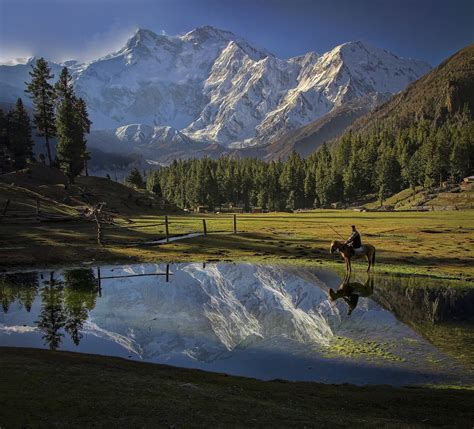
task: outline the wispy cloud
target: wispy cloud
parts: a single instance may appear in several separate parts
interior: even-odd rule
[[[86,36],[84,46],[80,51],[74,52],[74,51],[65,53],[60,60],[76,59],[82,62],[88,62],[118,50],[123,47],[126,41],[133,33],[137,27],[135,26],[124,26],[117,21],[104,30],[88,36]]]

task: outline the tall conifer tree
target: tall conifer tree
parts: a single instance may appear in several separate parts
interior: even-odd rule
[[[71,77],[67,68],[63,67],[59,79],[55,86],[57,99],[56,114],[56,124],[58,140],[57,151],[57,157],[61,168],[65,173],[72,183],[75,177],[81,173],[84,167],[85,144],[84,133],[85,123],[81,118],[81,114],[77,99],[75,96]]]
[[[27,112],[23,105],[21,98],[18,98],[17,102],[9,114],[8,123],[8,146],[13,156],[15,168],[23,168],[26,164],[27,160],[32,157],[33,151],[32,153],[33,144],[31,128],[29,117]]]
[[[39,58],[30,73],[31,78],[31,82],[27,84],[27,92],[32,99],[34,110],[34,122],[37,136],[44,137],[49,164],[52,165],[52,158],[50,144],[50,139],[56,135],[54,104],[54,99],[55,95],[53,86],[48,81],[54,77],[47,63],[43,58]]]

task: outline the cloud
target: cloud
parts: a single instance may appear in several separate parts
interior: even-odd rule
[[[72,59],[76,59],[82,62],[89,62],[116,51],[123,47],[128,39],[138,27],[129,25],[125,26],[116,21],[105,30],[94,34],[86,39],[83,47],[80,51],[74,52],[69,52],[63,56],[62,60]]]
[[[8,49],[3,45],[0,54],[0,64],[13,65],[26,63],[29,58],[34,55],[33,52],[27,50],[23,48],[19,48],[9,47]]]

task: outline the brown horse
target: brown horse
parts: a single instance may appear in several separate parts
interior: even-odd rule
[[[351,271],[351,256],[357,257],[366,256],[368,263],[367,273],[375,264],[375,257],[376,251],[375,247],[369,244],[364,244],[361,248],[356,251],[355,255],[351,255],[351,249],[348,245],[336,240],[331,243],[330,250],[331,255],[336,251],[340,253],[344,260],[346,264],[346,277],[350,279]]]

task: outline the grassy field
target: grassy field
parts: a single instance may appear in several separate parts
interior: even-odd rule
[[[267,427],[411,427],[471,427],[474,417],[474,391],[437,388],[393,388],[385,386],[360,387],[348,385],[327,385],[316,383],[273,381],[268,382],[153,364],[131,362],[116,358],[40,350],[5,348],[0,355],[0,425],[5,428],[24,427]]]
[[[89,263],[217,261],[242,261],[309,265],[330,264],[342,271],[340,256],[328,254],[331,240],[339,238],[333,228],[345,237],[350,234],[350,224],[356,224],[365,242],[369,242],[377,247],[376,271],[415,273],[468,280],[461,283],[474,286],[474,258],[471,251],[474,241],[474,210],[422,212],[359,212],[344,210],[324,210],[299,213],[239,214],[237,218],[237,234],[232,234],[233,216],[223,214],[178,214],[148,193],[131,189],[106,179],[80,176],[75,185],[66,186],[62,173],[38,165],[22,172],[3,175],[0,181],[0,211],[9,198],[11,211],[34,213],[39,199],[42,212],[54,216],[78,217],[68,221],[44,222],[30,215],[28,220],[8,216],[0,219],[0,269],[70,265]],[[474,395],[473,391],[448,389],[337,386],[313,383],[267,382],[97,356],[29,349],[2,349],[0,356],[0,427],[38,427],[220,426],[332,426],[381,427],[471,426],[474,419],[471,404]],[[115,224],[104,226],[104,246],[97,245],[95,222],[80,219],[79,215],[85,206],[106,200],[108,210],[115,214]],[[165,237],[164,212],[169,215],[169,234],[175,236],[202,231],[205,218],[208,235],[159,245],[145,243]],[[356,276],[363,273],[365,262],[355,266]],[[454,353],[465,346],[460,341]],[[451,338],[453,329],[445,332]]]
[[[339,255],[330,255],[328,251],[330,242],[340,238],[334,230],[346,238],[350,233],[350,224],[356,224],[365,241],[377,247],[377,268],[384,271],[426,274],[472,280],[474,276],[474,258],[471,251],[474,243],[474,210],[462,210],[419,212],[361,212],[346,210],[324,210],[296,213],[238,214],[238,235],[232,234],[232,215],[218,214],[184,214],[146,191],[135,190],[113,181],[97,177],[78,177],[74,185],[68,185],[63,173],[40,164],[31,164],[27,169],[0,176],[0,268],[77,264],[88,261],[104,262],[145,261],[167,262],[188,261],[246,261],[310,265],[341,262]],[[106,209],[114,215],[116,224],[104,227],[104,247],[97,244],[95,222],[81,220],[80,214],[86,207],[99,202],[106,202]],[[203,219],[206,220],[208,235],[161,245],[142,245],[148,241],[164,238],[164,213],[169,215],[169,231],[171,236],[203,231]],[[35,216],[38,200],[43,214],[70,216],[78,218],[65,222],[40,222]],[[15,217],[15,213],[32,213],[28,221]],[[1,216],[7,200],[11,202],[5,218]],[[392,198],[404,200],[410,195],[403,192]],[[464,192],[455,196],[472,194]]]
[[[77,263],[94,260],[98,262],[149,261],[175,262],[180,261],[232,261],[241,260],[274,263],[316,264],[326,262],[340,262],[339,255],[330,255],[328,251],[331,240],[339,238],[332,228],[344,236],[350,235],[350,225],[354,223],[362,234],[363,241],[377,246],[377,265],[378,270],[427,274],[472,280],[474,276],[474,258],[472,252],[474,241],[474,210],[460,211],[410,212],[354,212],[346,210],[322,210],[300,213],[241,214],[237,216],[237,235],[232,234],[232,216],[223,214],[175,215],[169,217],[169,231],[171,236],[203,231],[202,219],[206,219],[208,235],[161,245],[142,245],[148,241],[164,238],[164,216],[149,214],[132,217],[133,223],[118,220],[118,225],[106,226],[104,230],[105,246],[97,246],[95,224],[91,222],[81,221],[23,224],[0,222],[0,235],[2,239],[0,258],[2,267],[39,266]],[[361,271],[365,263],[355,268]]]

